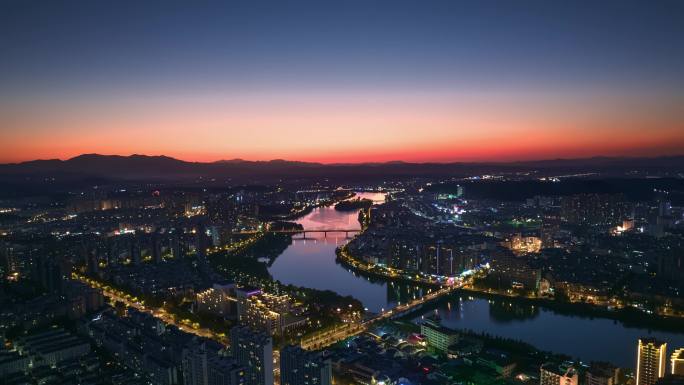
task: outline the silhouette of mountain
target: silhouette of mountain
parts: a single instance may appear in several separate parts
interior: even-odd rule
[[[332,177],[357,177],[445,176],[460,177],[486,173],[519,172],[534,171],[541,175],[549,175],[553,173],[570,173],[593,172],[615,175],[632,171],[647,172],[651,171],[675,173],[684,171],[684,156],[673,156],[646,158],[602,157],[575,159],[559,159],[517,162],[443,163],[410,163],[399,161],[380,163],[342,164],[326,164],[283,160],[279,159],[267,161],[248,161],[240,159],[225,160],[213,162],[189,162],[165,156],[132,155],[128,156],[91,154],[85,154],[66,160],[50,159],[0,165],[0,177],[34,176],[47,177],[96,178],[137,180],[151,179],[170,180],[181,180],[204,177],[253,178]]]

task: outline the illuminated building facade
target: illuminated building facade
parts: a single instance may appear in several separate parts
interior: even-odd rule
[[[429,346],[441,351],[446,352],[450,346],[458,342],[458,334],[453,330],[445,327],[436,319],[428,318],[421,325],[421,334],[426,336],[427,342]]]
[[[220,284],[214,284],[213,287],[201,292],[196,295],[196,305],[198,310],[202,312],[206,312],[223,316],[235,315],[236,311],[237,301],[233,294],[235,289],[234,284],[228,283],[222,283]]]
[[[684,376],[684,348],[679,348],[674,351],[671,358],[671,374],[679,376]]]
[[[665,373],[667,344],[652,338],[639,339],[636,372],[636,385],[652,385],[656,383],[658,379],[664,377]]]
[[[577,370],[571,365],[567,363],[560,364],[560,365],[552,363],[543,364],[540,370],[540,385],[579,385],[579,378]]]
[[[245,289],[246,290],[238,290],[238,319],[240,324],[249,326],[254,329],[268,332],[271,335],[283,335],[287,330],[296,328],[305,324],[306,318],[290,316],[292,309],[292,302],[290,297],[286,295],[274,295],[261,292],[262,291]]]
[[[542,239],[538,237],[534,236],[524,236],[519,233],[512,236],[508,241],[504,242],[504,246],[517,253],[537,253],[541,250],[542,244]]]

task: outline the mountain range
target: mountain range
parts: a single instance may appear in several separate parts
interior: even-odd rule
[[[83,154],[67,160],[37,160],[18,163],[0,164],[0,178],[32,177],[59,178],[94,178],[136,180],[154,179],[159,180],[183,180],[199,178],[289,178],[328,177],[335,178],[449,176],[458,177],[490,173],[534,171],[541,175],[595,172],[603,174],[622,175],[631,171],[643,173],[680,173],[684,171],[684,155],[645,158],[641,157],[602,157],[512,162],[485,162],[411,163],[399,161],[381,163],[329,164],[281,160],[255,161],[236,159],[208,162],[189,162],[166,156]]]

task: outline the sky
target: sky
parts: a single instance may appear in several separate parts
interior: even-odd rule
[[[534,1],[528,0],[428,1],[376,0],[314,1],[62,1],[0,0],[0,163],[56,158],[65,159],[84,153],[167,155],[194,162],[239,158],[251,160],[285,159],[331,163],[400,160],[422,162],[522,160],[600,156],[654,156],[684,154],[684,1]]]

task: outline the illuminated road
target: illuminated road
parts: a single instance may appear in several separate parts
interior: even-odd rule
[[[119,301],[140,311],[150,314],[168,324],[173,325],[185,332],[217,341],[229,347],[228,339],[225,335],[216,333],[208,329],[194,326],[190,322],[177,321],[175,316],[167,312],[161,308],[153,308],[147,307],[135,298],[122,292],[83,276],[72,272],[72,278],[78,280],[91,287],[100,290],[104,296],[113,301]],[[274,385],[280,385],[279,361],[280,351],[274,348],[273,352],[274,368]]]
[[[168,324],[176,326],[181,330],[188,333],[215,340],[227,345],[228,341],[225,335],[216,333],[207,328],[200,328],[198,324],[194,324],[188,320],[177,320],[175,315],[168,313],[162,308],[155,308],[147,307],[135,297],[84,276],[72,272],[72,278],[76,279],[93,288],[100,290],[104,296],[113,302],[118,301],[124,303],[127,307],[131,307],[143,312],[150,314]]]

